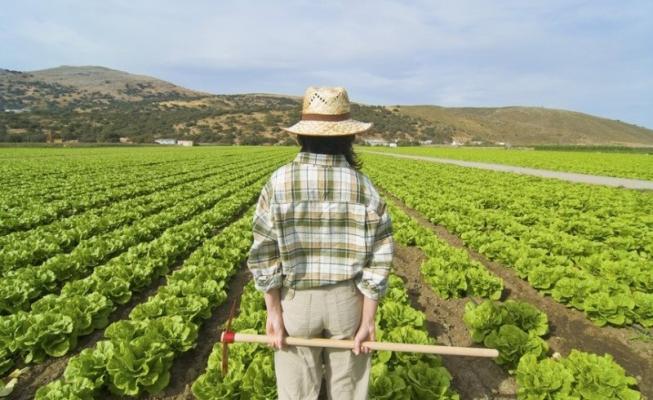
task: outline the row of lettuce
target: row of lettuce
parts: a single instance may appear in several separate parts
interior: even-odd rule
[[[61,284],[71,282],[86,276],[98,266],[109,263],[121,263],[128,254],[128,250],[141,243],[153,240],[166,230],[211,208],[240,189],[239,184],[249,185],[262,177],[261,173],[252,174],[252,170],[235,167],[231,169],[227,168],[214,178],[205,180],[189,186],[183,185],[177,190],[165,192],[159,198],[159,202],[151,201],[144,212],[133,209],[129,214],[135,217],[130,224],[125,224],[107,232],[101,233],[79,242],[71,251],[57,254],[49,258],[40,265],[31,265],[11,271],[0,278],[0,313],[6,314],[29,309],[31,304],[43,296],[57,290]],[[277,160],[270,160],[257,165],[264,173],[279,164]],[[12,250],[5,250],[5,255]]]
[[[536,151],[515,149],[491,148],[470,148],[434,147],[400,147],[398,148],[376,148],[375,151],[381,150],[394,153],[445,158],[470,161],[486,162],[567,172],[577,172],[589,174],[653,180],[653,160],[649,154],[622,153],[556,151]],[[650,148],[649,153],[653,152]]]
[[[163,190],[188,176],[197,176],[208,175],[207,163],[197,161],[172,169],[168,166],[153,167],[145,172],[139,170],[122,172],[120,179],[116,176],[115,171],[106,173],[116,182],[115,186],[101,179],[102,186],[91,185],[93,190],[77,186],[51,188],[46,192],[39,192],[32,194],[24,193],[24,190],[14,190],[7,192],[12,198],[7,200],[6,218],[3,218],[0,227],[0,233],[5,234],[18,233],[45,225],[65,217],[75,215],[85,211],[103,207],[119,201],[145,195]],[[31,189],[38,186],[38,182],[31,182],[24,186]],[[50,199],[49,193],[56,193],[55,198]]]
[[[166,387],[170,380],[170,372],[174,359],[196,345],[198,340],[198,331],[204,321],[211,316],[212,310],[226,300],[229,280],[243,263],[251,242],[251,210],[239,220],[208,240],[187,258],[181,267],[169,276],[165,285],[143,303],[134,308],[127,319],[112,323],[105,329],[105,339],[98,342],[94,348],[85,349],[77,356],[71,358],[62,378],[37,390],[36,399],[82,399],[103,398],[107,391],[120,395],[135,396],[144,393],[157,393]]]
[[[608,354],[602,356],[573,349],[567,357],[562,357],[555,352],[552,357],[547,357],[548,345],[543,339],[549,329],[547,315],[527,303],[508,300],[502,303],[487,300],[478,305],[473,302],[467,303],[464,316],[464,321],[469,330],[473,341],[499,350],[500,354],[496,361],[516,377],[519,399],[613,399],[634,400],[641,399],[641,393],[634,388],[637,384],[637,379],[626,374],[624,369]]]
[[[213,189],[223,181],[222,174],[241,168],[249,168],[246,164],[234,160],[218,164],[208,170],[204,167],[198,171],[177,176],[170,179],[166,177],[155,180],[152,192],[129,198],[125,200],[111,203],[106,206],[95,208],[25,231],[16,231],[0,237],[0,276],[5,276],[10,272],[28,266],[37,266],[54,256],[71,251],[80,245],[93,246],[83,241],[110,232],[127,225],[131,225],[144,218],[173,207],[177,204],[188,201]],[[252,162],[261,162],[260,158]]]
[[[7,176],[7,187],[13,191],[18,190],[24,190],[28,193],[34,193],[44,189],[49,190],[66,189],[71,186],[85,187],[99,181],[110,183],[115,182],[115,168],[118,164],[124,171],[138,170],[145,171],[153,167],[164,165],[175,166],[187,164],[199,159],[197,151],[185,152],[170,148],[125,148],[108,147],[104,148],[24,148],[0,149],[0,159],[7,162],[0,163],[0,172]],[[26,187],[25,182],[36,184]],[[233,149],[228,149],[228,153],[235,153]]]
[[[528,303],[512,300],[500,301],[503,284],[501,279],[492,275],[479,263],[471,259],[464,250],[454,248],[443,242],[429,229],[424,227],[390,202],[395,238],[404,245],[418,245],[429,258],[420,267],[424,279],[441,298],[471,298],[466,304],[463,319],[473,342],[499,350],[499,356],[495,361],[516,377],[519,399],[640,399],[640,393],[632,387],[637,384],[636,379],[627,375],[622,367],[617,364],[608,353],[602,356],[574,350],[565,359],[556,354],[549,358],[549,347],[544,339],[549,331],[548,319],[545,313]],[[451,266],[458,269],[460,277],[455,279],[449,278]],[[478,279],[479,273],[467,273],[478,269],[483,271],[483,279]],[[484,299],[480,304],[476,298]]]
[[[394,194],[407,205],[421,213],[434,223],[442,225],[463,239],[465,244],[488,257],[514,269],[517,274],[543,293],[551,296],[558,302],[585,312],[588,318],[600,326],[607,324],[621,326],[635,323],[647,327],[653,326],[653,193],[567,183],[530,177],[497,173],[417,161],[405,162],[385,156],[366,155],[365,160],[368,172],[378,186]]]
[[[190,152],[167,152],[162,149],[142,148],[137,152],[127,149],[105,149],[74,154],[62,154],[52,153],[15,160],[0,167],[4,170],[3,191],[0,195],[0,235],[29,230],[60,219],[117,202],[163,190],[186,176],[202,174],[208,175],[226,161],[269,154],[289,153],[288,149],[272,152],[268,149],[257,148],[241,149],[194,149]]]
[[[29,281],[15,283],[32,289],[44,296],[9,314],[0,316],[0,374],[6,373],[11,367],[41,362],[49,358],[62,356],[77,346],[78,338],[107,326],[110,317],[118,307],[129,302],[134,295],[150,287],[159,277],[167,275],[171,268],[214,234],[216,230],[228,224],[255,201],[260,187],[271,171],[280,161],[262,167],[258,164],[256,172],[233,171],[223,175],[223,181],[206,196],[202,195],[185,204],[180,204],[168,212],[175,217],[166,214],[171,223],[165,224],[162,231],[156,227],[157,220],[141,226],[159,230],[160,236],[156,237],[143,236],[124,252],[105,263],[96,267],[79,264],[73,278],[57,275],[56,282],[65,283],[59,292],[56,284],[49,286],[38,286]],[[42,270],[36,269],[37,274]]]
[[[208,400],[243,398],[263,400],[277,398],[273,353],[267,346],[242,343],[230,344],[229,357],[229,373],[223,376],[221,369],[222,359],[222,345],[218,342],[210,355],[206,371],[192,384],[192,392],[197,399]],[[441,358],[437,356],[409,353],[396,353],[382,351],[373,353],[369,399],[460,399],[451,386],[451,374],[443,367]],[[377,340],[424,344],[434,344],[433,339],[429,337],[426,331],[424,314],[410,306],[405,287],[401,279],[391,275],[388,292],[380,304],[377,313]],[[241,299],[239,316],[234,320],[232,329],[238,332],[257,333],[261,334],[265,333],[266,313],[262,293],[256,290],[252,281],[245,288]]]

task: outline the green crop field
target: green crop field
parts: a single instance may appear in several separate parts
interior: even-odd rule
[[[264,333],[266,314],[262,294],[254,289],[245,262],[251,244],[252,210],[263,185],[275,169],[292,160],[298,148],[284,147],[201,147],[0,148],[0,382],[0,396],[15,399],[275,399],[276,395],[273,354],[267,346],[232,344],[227,376],[221,374],[222,349],[218,337],[234,301],[238,301],[234,330]],[[385,198],[391,214],[396,248],[389,290],[377,312],[377,339],[383,341],[497,348],[501,354],[496,360],[381,352],[374,353],[370,391],[371,399],[639,399],[653,396],[653,192],[604,187],[367,154],[362,155],[364,170]],[[472,149],[411,148],[387,151],[644,179],[653,179],[653,155],[629,154]]]
[[[385,151],[393,153],[418,155],[469,161],[485,162],[551,170],[618,177],[653,180],[653,148],[646,154],[609,152],[569,151],[548,151],[518,149],[462,147],[458,148],[424,146],[426,147],[409,147],[387,148],[383,147],[365,148],[374,151]]]

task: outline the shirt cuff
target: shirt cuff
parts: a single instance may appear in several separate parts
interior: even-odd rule
[[[266,292],[272,289],[279,288],[282,286],[282,273],[280,272],[270,275],[261,275],[254,277],[254,281],[255,287],[258,291]]]
[[[373,300],[377,301],[381,299],[384,295],[387,289],[387,279],[382,285],[374,282],[374,281],[366,279],[359,279],[355,281],[356,285],[363,295]]]

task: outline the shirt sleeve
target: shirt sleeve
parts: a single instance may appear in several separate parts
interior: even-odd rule
[[[261,193],[256,208],[253,219],[253,241],[248,258],[247,265],[253,276],[255,287],[259,290],[265,292],[282,286],[282,270],[277,241],[277,235],[273,225],[270,204],[270,198],[272,191],[271,181],[268,181]]]
[[[390,217],[386,206],[382,203],[380,216],[380,220],[377,226],[371,256],[367,265],[363,268],[363,272],[360,278],[357,282],[357,286],[364,295],[374,300],[379,300],[385,294],[388,284],[388,277],[392,263],[393,251],[392,226]]]

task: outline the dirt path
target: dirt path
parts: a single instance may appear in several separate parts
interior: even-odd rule
[[[37,389],[48,383],[61,377],[68,363],[69,359],[77,355],[84,349],[93,347],[104,335],[104,329],[99,329],[88,335],[79,338],[78,344],[74,351],[59,358],[51,358],[40,364],[29,367],[28,371],[21,376],[12,394],[12,399],[21,400],[33,399]],[[126,304],[119,306],[117,310],[112,313],[109,319],[109,324],[127,318],[132,309],[157,291],[159,287],[165,284],[165,277],[159,277],[155,283],[146,290],[132,296],[131,300]],[[170,270],[176,269],[180,263]]]
[[[419,267],[426,258],[419,248],[396,245],[393,263],[393,272],[404,278],[411,302],[413,307],[425,313],[427,318],[427,328],[429,335],[435,338],[440,344],[459,346],[473,346],[468,331],[463,322],[464,306],[469,299],[456,299],[444,300],[438,297],[427,284],[423,283]],[[463,400],[482,399],[488,399],[507,400],[516,398],[516,385],[514,379],[492,360],[450,356],[442,358],[444,365],[453,377],[453,386]]]
[[[495,274],[504,280],[504,299],[517,299],[529,302],[547,313],[552,331],[547,339],[551,349],[565,355],[573,348],[601,354],[607,350],[630,374],[637,377],[642,393],[649,398],[653,398],[653,344],[631,340],[636,332],[629,328],[597,327],[590,323],[581,312],[569,309],[547,297],[542,296],[526,282],[520,279],[510,270],[465,247],[461,240],[441,226],[434,225],[420,214],[404,205],[391,195],[385,194],[406,212],[454,247],[464,248],[472,258],[479,261]],[[413,307],[426,313],[428,333],[440,343],[448,345],[473,346],[463,322],[464,305],[469,299],[442,300],[424,283],[419,268],[425,257],[419,248],[396,245],[393,271],[404,279]],[[208,357],[217,339],[217,328],[226,320],[232,300],[240,298],[244,286],[251,277],[247,268],[242,267],[230,282],[227,302],[214,311],[211,319],[204,322],[199,333],[201,339],[197,347],[179,357],[173,365],[171,383],[163,393],[153,396],[142,396],[138,398],[150,400],[172,400],[193,399],[190,387],[206,367]],[[454,387],[463,400],[472,399],[486,399],[507,400],[516,398],[516,385],[514,379],[491,360],[456,357],[443,357],[444,366],[452,373]],[[20,382],[14,393],[17,399],[33,398],[36,388],[60,376],[64,369],[70,355],[32,368]],[[112,320],[126,318],[132,308],[153,293],[164,281],[163,277],[156,284],[139,295],[113,315]],[[82,340],[75,354],[87,347],[93,346],[102,336],[102,332],[98,331]],[[120,399],[107,393],[103,393],[105,399]]]
[[[11,399],[22,400],[33,399],[36,392],[39,388],[61,377],[67,365],[70,358],[76,356],[83,350],[94,346],[99,340],[103,339],[105,329],[99,329],[88,335],[80,337],[76,349],[62,357],[56,358],[49,358],[45,362],[31,366],[19,379],[13,391]],[[109,316],[109,325],[114,322],[128,318],[133,308],[142,303],[157,292],[159,288],[166,284],[166,277],[181,267],[188,256],[203,245],[205,241],[189,250],[184,254],[179,256],[169,267],[168,274],[157,278],[148,288],[139,293],[135,293],[127,304],[121,305]],[[213,229],[211,236],[216,235],[233,222],[233,221]],[[238,275],[234,279],[232,284],[237,290]],[[240,294],[231,297],[232,286],[229,287],[230,295],[229,299],[238,298]],[[228,312],[221,312],[219,308],[214,315],[221,315]],[[205,368],[208,352],[201,367]],[[112,398],[109,394],[105,394],[103,399]],[[210,335],[200,329],[200,334]],[[237,215],[234,221],[240,218],[242,213]],[[173,369],[172,386],[175,378]],[[244,282],[240,287],[241,294]],[[210,340],[211,344],[217,340]],[[210,324],[211,319],[205,325]]]
[[[391,153],[364,150],[359,151],[364,153],[416,160],[457,165],[458,166],[477,168],[481,169],[535,176],[546,178],[552,178],[571,182],[601,185],[631,189],[653,190],[653,181],[592,175],[587,174],[573,173],[522,167],[491,163],[466,161],[452,159],[422,156]]]
[[[214,344],[218,342],[218,328],[227,321],[233,301],[239,302],[244,287],[251,278],[251,273],[243,264],[235,276],[229,281],[227,301],[212,312],[212,317],[204,322],[200,328],[198,335],[199,339],[197,346],[175,359],[171,373],[171,383],[161,394],[141,397],[150,400],[179,400],[194,399],[191,390],[191,386],[195,381],[206,369],[208,358],[212,351]],[[118,397],[107,397],[107,399],[118,399]],[[240,305],[236,303],[236,311]]]
[[[522,280],[510,269],[498,263],[493,262],[475,251],[465,247],[461,239],[447,231],[444,227],[433,224],[416,211],[408,208],[396,197],[383,193],[424,226],[429,228],[450,245],[466,250],[470,257],[480,262],[490,271],[504,280],[504,294],[502,299],[513,299],[527,302],[537,307],[546,313],[549,319],[550,331],[547,340],[551,350],[566,356],[573,348],[602,355],[607,352],[631,375],[637,377],[640,391],[648,398],[653,398],[653,343],[633,339],[638,333],[635,329],[627,327],[619,328],[609,326],[598,327],[589,321],[582,312],[568,308],[549,297],[543,296],[526,281]]]

